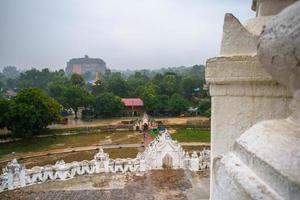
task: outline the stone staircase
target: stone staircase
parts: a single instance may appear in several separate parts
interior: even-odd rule
[[[300,154],[297,148],[299,148],[300,140],[297,129],[294,125],[283,120],[273,120],[256,124],[237,139],[233,151],[225,155],[215,158],[212,174],[215,179],[217,192],[212,194],[212,199],[270,199],[274,200],[285,199],[290,199],[295,200],[300,198],[300,184],[299,180],[300,166]],[[291,130],[284,132],[282,130]],[[222,193],[222,197],[218,196]]]

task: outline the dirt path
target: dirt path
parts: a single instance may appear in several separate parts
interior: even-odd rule
[[[198,116],[196,117],[177,117],[161,118],[155,118],[156,121],[162,121],[164,125],[187,125],[189,123],[196,123],[196,124],[200,122],[201,121],[207,121],[210,119],[206,117],[202,117]]]
[[[90,121],[83,121],[80,119],[75,120],[72,116],[70,117],[68,117],[68,124],[65,125],[59,124],[50,125],[49,128],[57,129],[72,128],[85,127],[89,127],[102,126],[115,125],[122,121],[123,120],[130,120],[133,118],[119,118],[101,119],[97,119]]]
[[[180,142],[178,143],[182,146],[210,146],[210,142]]]
[[[97,119],[90,121],[83,121],[80,119],[74,120],[74,118],[69,116],[68,120],[68,124],[66,125],[57,124],[49,126],[49,128],[56,129],[73,128],[84,127],[88,127],[103,126],[116,125],[122,121],[134,120],[135,118],[128,117],[120,118],[101,119]],[[161,121],[166,125],[181,125],[186,124],[189,122],[193,122],[193,121],[197,123],[199,121],[206,121],[209,119],[205,117],[201,117],[197,116],[199,117],[173,117],[159,118],[155,118],[156,121]]]

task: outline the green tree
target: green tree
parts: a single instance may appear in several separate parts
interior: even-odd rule
[[[9,103],[8,110],[5,115],[5,126],[12,132],[13,136],[21,137],[26,138],[30,137],[50,124],[60,119],[60,114],[61,106],[56,101],[41,90],[37,88],[27,88],[29,89],[24,89],[19,92],[16,97],[12,99]]]
[[[176,75],[165,75],[162,81],[163,83],[162,82],[162,87],[163,87],[167,95],[171,96],[173,93],[177,91],[178,87],[177,83],[177,79]]]
[[[204,84],[203,80],[199,79],[201,78],[195,75],[190,75],[182,78],[180,85],[181,94],[186,98],[190,100],[191,100],[193,93],[195,93],[194,90],[196,88],[202,88],[203,84]]]
[[[137,87],[142,86],[146,86],[144,85],[149,84],[150,78],[143,74],[139,72],[135,72],[135,74],[131,75],[127,80],[128,91],[129,93],[128,95],[131,97],[136,97],[138,94],[136,92]]]
[[[64,107],[73,109],[75,115],[75,119],[78,119],[78,111],[79,107],[84,107],[88,104],[87,102],[91,99],[87,99],[90,95],[88,91],[81,87],[72,85],[70,86],[65,88],[65,89],[63,92],[63,99],[62,99]]]
[[[65,85],[69,83],[69,82],[63,70],[56,71],[52,72],[50,72],[48,68],[46,68],[41,70],[33,69],[26,71],[23,73],[21,73],[19,78],[17,81],[20,89],[32,87],[36,87],[42,89],[47,92],[48,92],[48,88],[49,84],[53,82],[58,83]]]
[[[64,86],[69,85],[71,84],[70,79],[69,81],[67,76],[66,76],[64,71],[62,70],[58,70],[60,71],[53,72],[51,76],[51,80],[50,78],[48,85],[51,83],[55,83],[59,84],[64,85]]]
[[[110,117],[119,115],[121,111],[124,107],[123,103],[121,102],[121,98],[111,93],[102,93],[95,98],[95,107],[94,109],[98,117],[101,116]]]
[[[48,85],[49,95],[52,97],[61,104],[64,105],[66,105],[65,93],[67,89],[67,87],[70,87],[68,86],[64,86],[66,85],[55,82],[50,82]]]
[[[2,72],[5,78],[9,78],[14,79],[18,77],[19,76],[19,72],[16,67],[12,66],[7,66],[5,67],[4,67]]]
[[[156,85],[158,88],[158,94],[165,94],[165,90],[164,89],[162,79],[163,81],[164,76],[160,73],[156,73],[153,77],[152,79],[152,83]]]
[[[211,102],[210,98],[204,98],[206,99],[201,99],[199,102],[198,109],[199,113],[200,113],[205,116],[209,116],[208,117],[210,116],[211,108]]]
[[[17,84],[18,86],[17,81],[17,79],[14,79],[10,78],[6,80],[5,88],[3,89],[10,89],[14,90],[17,89]]]
[[[144,107],[147,112],[151,112],[152,113],[155,109],[156,103],[157,103],[156,99],[157,95],[157,86],[153,84],[149,84],[138,88],[138,90],[137,92],[142,99],[144,103]]]
[[[63,70],[59,70],[61,71],[56,72],[51,79],[51,80],[48,84],[48,92],[50,96],[57,100],[60,104],[65,105],[65,99],[64,94],[67,88],[71,86],[71,83],[66,76]]]
[[[113,93],[115,95],[122,97],[126,97],[128,94],[127,86],[127,82],[125,80],[121,75],[121,73],[112,73],[107,79],[107,91]]]
[[[85,94],[85,97],[83,103],[83,107],[86,109],[90,109],[94,108],[95,104],[95,96],[88,92]]]
[[[92,94],[96,96],[107,91],[107,88],[106,81],[101,81],[101,83],[93,85],[89,85],[90,89],[90,90],[92,93]]]
[[[42,89],[46,92],[48,83],[51,79],[51,73],[48,68],[45,68],[40,71],[36,69],[32,69],[24,72],[25,73],[21,73],[19,78],[18,81],[19,88],[24,89],[24,88],[35,87]]]
[[[73,74],[72,75],[70,79],[71,83],[71,84],[76,86],[83,87],[85,86],[85,82],[83,77],[80,75],[75,73]]]
[[[157,113],[162,113],[168,110],[169,106],[169,99],[168,95],[160,95],[156,96],[154,108],[154,111]]]
[[[1,79],[0,81],[0,95],[4,90],[5,84],[4,83]]]
[[[8,100],[7,100],[0,96],[0,114],[1,112],[0,117],[0,128],[4,128],[5,126],[5,116],[8,110],[8,104],[9,106]]]
[[[185,99],[180,95],[175,93],[175,94],[172,95],[169,102],[169,108],[172,113],[177,115],[187,110],[187,109],[189,105],[188,101]]]

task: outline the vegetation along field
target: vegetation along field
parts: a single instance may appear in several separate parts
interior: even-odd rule
[[[180,142],[210,142],[210,132],[209,130],[205,130],[189,128],[180,128],[179,130],[178,128],[174,134],[172,134],[172,138],[175,140],[177,140]]]
[[[7,154],[10,154],[11,152],[20,153],[24,153],[44,151],[56,149],[59,149],[75,147],[82,147],[94,145],[109,144],[117,144],[121,143],[125,144],[132,143],[142,143],[142,135],[136,132],[130,131],[122,131],[120,132],[114,132],[92,133],[81,133],[76,135],[64,136],[54,136],[50,137],[36,138],[26,139],[10,143],[0,144],[0,158]]]

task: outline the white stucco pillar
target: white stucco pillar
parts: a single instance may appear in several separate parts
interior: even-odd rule
[[[14,178],[13,180],[14,175],[12,171],[7,171],[7,182],[8,190],[10,190],[14,189]]]
[[[100,160],[95,159],[95,173],[100,173]]]
[[[25,167],[22,167],[20,171],[19,178],[20,176],[20,187],[22,187],[26,186],[26,171]]]
[[[190,170],[193,171],[198,171],[199,169],[199,159],[197,153],[194,151],[191,156],[190,163]]]
[[[18,163],[16,159],[13,159],[12,161],[8,163],[5,169],[5,171],[7,174],[7,179],[8,189],[10,190],[19,187],[24,187],[26,184],[26,169],[24,166],[24,165]]]
[[[291,101],[292,93],[288,90],[286,86],[279,84],[261,65],[256,56],[257,50],[258,39],[265,25],[269,23],[273,15],[277,14],[287,6],[295,2],[296,0],[287,1],[283,0],[254,0],[252,9],[257,12],[257,17],[248,20],[242,24],[240,21],[231,14],[225,14],[222,42],[220,54],[217,57],[208,59],[206,69],[206,80],[209,85],[209,91],[212,98],[211,139],[211,192],[215,192],[214,160],[221,155],[228,153],[234,150],[235,141],[248,129],[257,123],[265,120],[285,118],[289,115],[289,111],[288,107]]]
[[[295,199],[299,193],[299,176],[294,173],[299,170],[299,139],[297,135],[299,131],[293,123],[288,122],[284,119],[291,114],[289,108],[294,88],[288,87],[287,81],[299,87],[299,47],[299,6],[277,15],[280,11],[297,1],[275,0],[254,0],[253,9],[257,11],[257,17],[242,24],[231,14],[227,14],[225,18],[221,52],[219,57],[207,60],[206,79],[210,86],[210,93],[212,97],[212,122],[211,126],[212,136],[211,146],[212,151],[211,188],[211,199],[233,200],[244,199]],[[260,51],[259,61],[257,57],[257,47]],[[263,34],[263,40],[258,43]],[[266,27],[262,35],[263,28]]]
[[[140,170],[141,172],[145,172],[146,170],[146,163],[145,159],[141,158],[140,159]]]
[[[108,159],[104,161],[104,172],[107,173],[109,172],[109,159]]]
[[[290,102],[291,95],[287,88],[274,81],[271,77],[262,67],[255,56],[245,56],[218,57],[207,60],[206,79],[210,86],[210,94],[212,98],[211,136],[211,148],[212,158],[218,155],[226,153],[232,150],[235,140],[246,130],[259,121],[270,119],[283,118],[288,116],[288,106]]]

